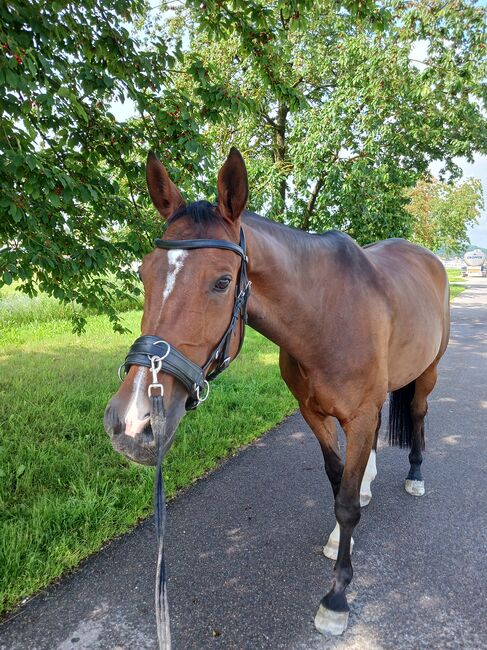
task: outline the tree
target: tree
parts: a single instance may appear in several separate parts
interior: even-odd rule
[[[216,38],[213,32],[201,29],[201,16],[190,8],[181,9],[172,26],[173,33],[186,34],[190,41],[189,51],[184,55],[183,66],[201,65],[201,80],[211,80],[228,100],[220,106],[221,119],[206,126],[208,139],[220,148],[218,159],[232,142],[246,154],[251,182],[251,205],[271,217],[307,230],[321,231],[332,226],[350,232],[361,244],[392,235],[409,235],[409,219],[404,191],[425,174],[432,160],[445,160],[445,170],[458,177],[460,171],[453,162],[456,156],[471,157],[475,151],[487,151],[485,107],[485,10],[462,0],[433,3],[426,0],[396,1],[369,5],[365,14],[352,17],[347,8],[324,2],[312,3],[295,11],[286,11],[280,3],[266,3],[266,22],[261,30],[246,39],[236,30],[221,28]],[[426,52],[421,62],[412,60],[412,53],[419,40],[424,43]],[[191,80],[183,75],[177,82],[191,94]],[[216,110],[214,102],[206,110]]]
[[[0,168],[0,286],[16,281],[16,287],[32,295],[41,290],[65,302],[75,302],[107,312],[116,329],[122,329],[114,304],[118,297],[140,292],[130,265],[150,248],[152,237],[163,229],[146,199],[144,162],[148,149],[156,149],[190,200],[206,185],[208,162],[213,152],[200,128],[219,118],[218,109],[226,100],[221,88],[208,79],[196,58],[184,71],[179,65],[181,38],[168,41],[150,29],[159,16],[164,22],[170,2],[155,5],[147,0],[87,0],[81,3],[58,0],[0,3]],[[230,5],[214,0],[204,3],[188,0],[186,4],[200,16],[201,28],[216,32],[237,28],[243,43],[252,44],[255,34],[267,28],[269,12],[256,0],[240,0]],[[120,123],[109,111],[113,101],[131,99],[136,105],[137,117]],[[341,0],[355,16],[370,10],[376,0]],[[295,12],[311,0],[280,2],[282,9]],[[182,73],[191,81],[191,93],[174,83]],[[85,321],[79,312],[74,314],[75,328],[81,330]],[[210,108],[204,120],[198,119],[202,102]]]
[[[20,288],[32,295],[40,289],[66,302],[74,301],[106,312],[118,330],[121,326],[113,303],[118,296],[139,291],[130,263],[147,251],[153,234],[160,234],[161,227],[145,199],[144,160],[150,147],[161,151],[177,182],[193,191],[177,170],[196,171],[204,164],[205,154],[188,99],[170,83],[175,57],[160,38],[144,43],[147,6],[142,0],[88,0],[84,3],[38,0],[34,2],[0,3],[0,161],[2,172],[0,183],[0,284],[19,280]],[[129,98],[136,103],[140,118],[118,123],[109,110],[112,102]],[[77,328],[83,328],[83,317],[78,315]]]
[[[477,223],[483,208],[483,196],[481,182],[477,179],[470,178],[461,183],[451,184],[442,183],[436,179],[429,181],[421,180],[408,194],[410,201],[407,208],[412,217],[412,240],[434,251],[442,249],[448,254],[458,254],[464,252],[469,242],[467,228]]]
[[[253,187],[252,206],[267,215],[310,230],[337,227],[349,231],[361,243],[392,234],[408,234],[409,216],[405,209],[404,188],[412,187],[433,159],[446,159],[447,169],[457,174],[452,157],[486,150],[486,121],[484,117],[485,37],[484,11],[463,0],[446,0],[442,4],[423,0],[319,0],[283,0],[187,1],[169,22],[164,1],[153,11],[148,0],[88,0],[81,4],[65,0],[0,3],[0,167],[0,284],[14,281],[30,295],[40,289],[66,302],[74,301],[106,312],[116,327],[121,328],[113,302],[120,295],[139,291],[130,265],[151,247],[151,239],[163,229],[146,199],[143,162],[149,148],[155,148],[188,199],[211,194],[216,169],[233,143],[241,148],[247,159]],[[135,101],[138,117],[120,123],[109,112],[114,99]],[[411,46],[420,38],[429,44],[424,66],[419,69],[410,61]]]

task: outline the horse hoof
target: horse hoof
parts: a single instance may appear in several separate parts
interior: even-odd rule
[[[349,612],[338,612],[330,610],[320,604],[314,622],[316,628],[321,634],[328,635],[338,636],[344,633],[347,628],[349,615]]]
[[[406,479],[405,484],[405,490],[410,494],[414,496],[423,496],[425,493],[424,480],[416,480]]]

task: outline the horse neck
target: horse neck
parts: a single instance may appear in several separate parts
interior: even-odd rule
[[[299,231],[295,231],[278,224],[248,214],[243,223],[247,241],[249,258],[248,272],[252,285],[248,311],[249,325],[291,354],[301,349],[303,340],[306,336],[306,328],[313,323],[316,317],[316,303],[323,295],[324,288],[322,283],[313,282],[313,269],[319,268],[320,278],[326,277],[328,260],[323,248],[318,248],[313,237]]]

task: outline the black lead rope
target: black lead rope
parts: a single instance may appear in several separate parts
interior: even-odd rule
[[[154,503],[158,554],[157,561],[155,596],[156,623],[159,646],[160,650],[171,650],[171,639],[164,553],[164,539],[166,519],[166,511],[165,490],[163,472],[165,426],[166,421],[162,395],[150,395],[150,415],[151,425],[157,447],[157,459],[156,474],[154,486]]]

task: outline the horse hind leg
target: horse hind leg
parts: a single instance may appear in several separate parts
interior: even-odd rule
[[[377,474],[376,457],[377,441],[381,423],[381,415],[380,412],[375,436],[375,440],[373,448],[370,453],[361,486],[360,493],[360,503],[361,507],[365,507],[370,503],[372,496],[371,485]]]
[[[405,488],[408,493],[414,496],[422,496],[425,492],[423,479],[421,471],[422,457],[422,452],[424,448],[424,419],[428,408],[427,398],[435,386],[437,375],[437,360],[418,377],[418,378],[402,388],[391,393],[390,399],[389,422],[389,444],[410,448],[409,458],[410,470],[405,482]]]
[[[413,496],[422,496],[425,492],[424,482],[421,470],[421,466],[423,458],[422,453],[424,449],[424,421],[428,409],[427,398],[435,386],[437,378],[437,364],[433,363],[415,382],[415,386],[414,395],[410,407],[410,411],[412,431],[412,438],[411,449],[409,454],[410,470],[405,482],[405,488],[407,492]]]

